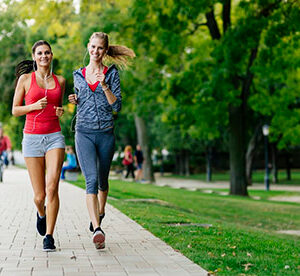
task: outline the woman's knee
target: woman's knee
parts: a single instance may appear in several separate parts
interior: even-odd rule
[[[98,194],[98,179],[97,175],[91,175],[86,178],[86,193],[89,194]]]
[[[44,193],[37,193],[39,194],[35,194],[34,197],[34,202],[39,205],[39,204],[43,204],[45,202],[46,194]]]
[[[56,184],[57,185],[53,184],[50,184],[46,189],[47,200],[48,199],[50,201],[54,198],[58,196],[58,185]]]

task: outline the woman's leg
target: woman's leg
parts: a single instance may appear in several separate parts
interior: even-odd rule
[[[44,216],[45,215],[45,211],[44,209],[46,193],[45,188],[45,158],[43,157],[24,157],[25,161],[29,174],[34,194],[34,202],[37,208],[38,212],[40,216]]]
[[[133,162],[131,165],[131,170],[132,178],[135,179],[134,168]]]
[[[76,144],[76,149],[81,169],[85,178],[86,184],[86,202],[90,218],[92,223],[95,230],[99,226],[99,204],[97,199],[98,189],[97,159],[96,148],[94,141],[94,134],[90,134],[78,132],[76,132],[75,140]]]
[[[111,164],[113,158],[115,146],[115,139],[114,134],[112,129],[110,131],[98,134],[97,139],[97,148],[99,167],[98,165],[99,173],[99,197],[98,195],[99,203],[99,215],[103,215],[105,212],[105,207],[107,200],[108,193],[109,187],[108,180]]]
[[[94,230],[100,226],[99,217],[99,204],[97,198],[97,194],[86,194],[86,202],[90,218],[92,222]]]
[[[126,168],[127,172],[125,178],[128,178],[130,171],[130,165],[127,165]]]
[[[47,206],[46,210],[47,216],[47,234],[53,234],[56,221],[59,208],[59,196],[58,192],[60,175],[62,166],[64,160],[64,156],[65,150],[62,148],[55,148],[47,152],[45,156],[47,172],[46,179],[46,184]]]

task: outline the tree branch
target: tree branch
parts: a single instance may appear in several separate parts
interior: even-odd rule
[[[213,7],[212,7],[211,11],[205,14],[207,21],[207,25],[209,29],[212,39],[217,39],[218,41],[221,37],[220,31],[215,18]]]
[[[199,27],[203,26],[207,26],[207,23],[194,23],[194,28],[191,30],[190,31],[188,34],[188,35],[192,35],[197,31]]]
[[[282,0],[278,0],[273,3],[269,5],[264,8],[259,12],[259,16],[268,17],[274,8],[275,10],[282,1]]]
[[[224,0],[222,13],[223,23],[223,33],[225,33],[227,29],[231,24],[231,20],[230,16],[231,10],[231,0]]]

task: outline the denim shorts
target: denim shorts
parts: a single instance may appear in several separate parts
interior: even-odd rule
[[[44,157],[46,153],[47,152],[53,149],[58,148],[65,148],[65,141],[64,137],[60,131],[58,132],[47,134],[28,134],[24,133],[23,135],[22,146],[23,157]]]

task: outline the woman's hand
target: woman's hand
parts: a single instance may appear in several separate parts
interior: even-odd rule
[[[95,76],[97,81],[99,81],[102,87],[105,86],[106,86],[105,79],[105,75],[103,73],[97,72],[96,71]]]
[[[64,110],[63,107],[58,107],[54,106],[54,108],[56,111],[56,116],[60,117],[64,114]]]
[[[47,105],[47,98],[46,96],[37,101],[34,105],[34,109],[37,110],[44,109]]]
[[[77,94],[70,94],[68,97],[69,102],[73,104],[77,104]]]

